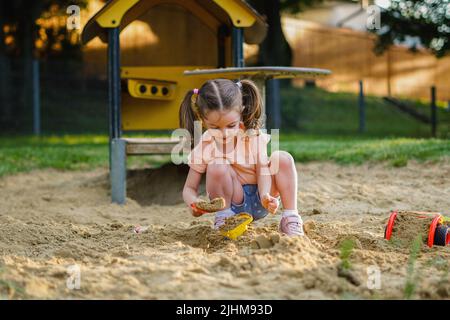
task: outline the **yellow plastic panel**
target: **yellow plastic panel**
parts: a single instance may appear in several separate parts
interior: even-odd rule
[[[232,21],[234,26],[239,27],[250,27],[255,23],[256,19],[252,11],[248,8],[241,1],[237,0],[213,0],[216,4],[220,6],[224,10],[225,10],[230,17]]]
[[[98,16],[96,20],[101,27],[106,28],[112,28],[120,26],[121,21],[123,16],[130,8],[136,4],[140,0],[116,0],[109,4],[108,10],[106,10]]]
[[[128,79],[128,90],[131,96],[136,98],[140,98],[158,100],[172,100],[176,89],[176,83],[170,82],[159,81],[151,80],[142,80]]]
[[[190,90],[201,87],[205,79],[196,79],[184,76],[183,73],[186,70],[193,70],[199,68],[199,66],[168,66],[166,67],[123,67],[121,70],[122,79],[126,79],[135,83],[150,83],[173,84],[173,89],[171,99],[150,99],[139,97],[134,97],[126,90],[122,92],[122,128],[125,131],[138,130],[156,130],[175,129],[179,127],[179,121],[178,114],[181,103],[186,93]],[[209,66],[203,66],[200,68],[212,68]]]

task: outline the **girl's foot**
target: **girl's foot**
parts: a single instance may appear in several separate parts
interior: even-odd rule
[[[280,225],[279,229],[281,233],[285,234],[288,236],[302,236],[304,235],[303,226],[303,222],[300,216],[298,215],[294,215],[290,216],[284,216],[281,218]]]

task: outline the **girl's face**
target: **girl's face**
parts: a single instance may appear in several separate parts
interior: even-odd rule
[[[207,113],[203,120],[209,132],[216,138],[221,139],[225,142],[231,138],[233,138],[238,134],[239,130],[244,128],[241,119],[241,113],[235,108],[229,111],[211,111]]]

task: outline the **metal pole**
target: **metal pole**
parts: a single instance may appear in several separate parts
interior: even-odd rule
[[[280,85],[279,80],[275,79],[271,79],[266,81],[267,103],[266,110],[270,110],[270,127],[276,129],[280,129],[281,125],[280,92]]]
[[[39,59],[33,59],[32,66],[32,81],[33,103],[33,131],[35,135],[40,135],[41,133],[40,98],[40,88]]]
[[[233,27],[232,31],[233,53],[233,62],[235,67],[243,67],[245,66],[243,50],[243,29],[241,28]]]
[[[109,156],[110,172],[111,194],[112,202],[122,204],[126,202],[126,145],[125,140],[121,139],[121,112],[120,108],[121,104],[120,60],[119,27],[108,29],[108,73],[109,95]]]
[[[358,100],[359,112],[359,131],[360,133],[364,133],[366,130],[366,125],[365,106],[364,93],[363,86],[363,82],[361,79],[359,82],[359,96]]]
[[[120,138],[121,134],[121,127],[120,100],[121,96],[120,70],[120,56],[119,33],[119,28],[108,28],[108,67],[109,89],[109,97],[110,119],[110,138]]]
[[[113,203],[125,204],[126,200],[126,140],[118,138],[114,138],[111,142],[111,154],[112,164],[110,172],[111,192],[111,199]]]
[[[437,115],[436,96],[436,88],[437,87],[433,86],[431,88],[431,131],[432,137],[436,137],[437,129]]]
[[[218,29],[217,37],[218,41],[218,67],[221,68],[225,68],[226,66],[225,48],[226,46],[226,37],[229,36],[229,30],[227,26],[225,25],[221,25]]]
[[[119,34],[119,28],[110,28],[108,31],[108,77],[109,99],[109,120],[110,160],[110,169],[111,167],[111,143],[112,139],[121,137],[120,126],[121,128],[120,117],[120,57]]]

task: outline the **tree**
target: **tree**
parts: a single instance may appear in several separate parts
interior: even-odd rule
[[[437,57],[441,57],[449,53],[450,47],[450,0],[391,0],[389,6],[381,11],[381,29],[372,31],[378,35],[375,49],[377,53],[382,53],[392,45],[406,40],[410,43],[410,49],[414,51],[419,47],[423,46],[431,50]]]
[[[249,4],[265,17],[266,21],[269,26],[267,36],[260,46],[258,58],[258,65],[273,65],[290,66],[292,58],[292,51],[282,31],[281,18],[281,13],[297,13],[317,3],[322,2],[322,0],[249,0]]]
[[[0,65],[2,72],[0,72],[0,116],[5,121],[16,119],[23,114],[30,104],[32,73],[32,61],[37,58],[44,59],[50,56],[69,54],[77,54],[81,45],[72,39],[73,33],[66,30],[64,17],[67,16],[66,9],[69,5],[75,4],[85,9],[88,0],[46,0],[36,1],[16,0],[14,1],[0,1]],[[8,88],[11,81],[11,62],[13,58],[21,58],[23,79],[19,82],[22,86],[21,103],[13,107],[11,94]]]
[[[292,51],[283,33],[281,21],[281,15],[283,12],[288,13],[296,13],[301,11],[305,8],[322,1],[323,0],[249,0],[249,4],[265,18],[268,25],[268,31],[266,37],[259,47],[258,60],[257,64],[265,66],[290,66],[292,62]],[[288,87],[291,83],[290,79],[269,81],[266,87],[267,101],[268,127],[279,128],[281,124],[280,103],[279,86]]]
[[[66,9],[71,5],[76,5],[81,8],[86,8],[88,0],[43,0],[37,1],[18,0],[14,1],[2,1],[0,5],[0,26],[3,30],[2,39],[5,46],[1,52],[13,57],[23,56],[29,50],[35,57],[41,57],[54,56],[60,54],[65,54],[73,48],[77,49],[80,45],[78,41],[74,41],[74,30],[70,31],[66,30],[66,20],[67,14]]]

